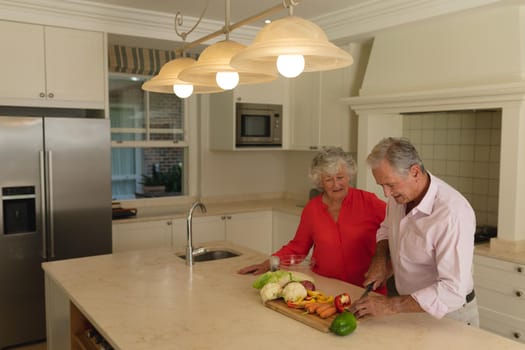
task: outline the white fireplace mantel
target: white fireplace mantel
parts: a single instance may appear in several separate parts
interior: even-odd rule
[[[432,91],[344,98],[343,102],[349,105],[358,115],[358,151],[357,158],[358,164],[366,164],[366,157],[373,147],[381,138],[402,135],[402,113],[490,109],[500,109],[502,113],[502,127],[500,167],[500,178],[499,195],[498,220],[498,238],[491,241],[491,248],[515,252],[525,250],[525,222],[521,216],[525,211],[525,137],[519,137],[525,134],[525,82],[438,90]],[[357,176],[358,187],[377,193],[381,198],[383,195],[368,169],[363,166]]]

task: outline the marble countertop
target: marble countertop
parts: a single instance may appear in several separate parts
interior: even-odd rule
[[[285,199],[262,199],[260,200],[250,200],[204,203],[207,209],[207,214],[202,214],[198,209],[194,213],[194,217],[206,215],[218,215],[247,212],[271,210],[275,210],[295,215],[300,215],[305,203],[299,200]],[[136,217],[116,220],[113,220],[113,224],[116,225],[148,221],[178,219],[186,217],[191,204],[187,205],[155,206],[138,208]]]
[[[259,253],[225,242],[213,242],[209,247],[226,247],[243,252],[241,256],[217,261],[196,263],[191,269],[169,249],[156,249],[50,262],[42,264],[46,274],[62,287],[69,298],[115,349],[125,350],[196,349],[226,349],[231,350],[269,347],[283,349],[390,349],[412,349],[441,350],[445,345],[457,349],[523,349],[523,345],[488,332],[447,319],[437,320],[424,313],[404,314],[360,321],[355,332],[348,336],[342,337],[319,331],[263,306],[258,293],[251,285],[255,277],[251,275],[240,275],[235,272],[241,267],[260,261],[265,257]],[[362,288],[339,281],[315,275],[317,288],[332,295],[345,291],[354,299],[361,294]]]
[[[198,210],[194,212],[195,217],[206,215],[221,215],[257,211],[274,210],[294,215],[300,216],[305,203],[299,200],[285,199],[261,199],[259,200],[227,201],[222,202],[204,203],[207,208],[207,213],[203,214]],[[113,225],[123,225],[132,223],[162,220],[169,220],[185,218],[190,205],[165,206],[140,207],[136,217],[117,220],[113,220]],[[521,264],[525,264],[525,253],[520,253],[504,252],[491,249],[489,243],[475,245],[475,254],[476,254]]]

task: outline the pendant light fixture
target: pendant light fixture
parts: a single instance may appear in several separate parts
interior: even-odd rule
[[[218,92],[222,91],[219,87],[213,86],[194,85],[191,83],[181,80],[179,77],[180,72],[196,63],[196,59],[185,57],[181,57],[167,62],[161,69],[158,75],[147,81],[142,85],[142,89],[146,91],[162,93],[175,93],[180,98],[187,98],[193,94],[210,93]]]
[[[296,77],[304,71],[309,72],[336,69],[351,65],[353,60],[350,54],[330,42],[321,28],[312,22],[293,16],[293,8],[301,0],[282,0],[282,4],[275,6],[255,15],[230,25],[230,0],[225,0],[225,25],[222,29],[182,46],[182,57],[185,49],[196,46],[215,37],[225,34],[227,38],[210,46],[203,51],[197,61],[190,58],[178,58],[167,63],[162,67],[158,75],[143,84],[142,88],[147,91],[166,93],[174,92],[183,99],[194,93],[213,93],[233,89],[239,84],[246,84],[268,82],[276,79],[279,73],[286,77]],[[229,39],[230,31],[278,12],[287,7],[290,15],[269,23],[257,34],[253,43],[247,47]],[[179,33],[177,27],[182,25],[182,16],[178,11],[175,18],[175,32],[184,40],[195,29],[202,19],[209,4],[208,0],[205,8],[196,24],[187,32]]]
[[[293,15],[294,0],[289,0],[289,16],[272,22],[264,27],[257,35],[253,43],[233,57],[230,63],[232,67],[241,70],[270,73],[278,72],[287,77],[296,77],[303,71],[308,72],[330,70],[350,66],[353,62],[353,58],[349,53],[330,42],[322,29],[314,23]]]
[[[221,92],[222,90],[212,84],[207,85],[190,83],[180,79],[179,76],[180,72],[196,63],[196,59],[184,57],[184,44],[180,52],[181,57],[172,60],[163,65],[158,74],[143,84],[142,89],[149,92],[168,93],[174,93],[180,98],[187,98],[193,94]],[[177,27],[183,23],[181,12],[177,12],[175,19],[175,31],[179,37],[181,37],[185,43],[186,38],[198,25],[202,19],[209,5],[209,0],[208,0],[204,9],[199,19],[191,29],[185,32],[180,33]]]
[[[220,41],[206,48],[199,57],[197,63],[180,72],[180,79],[190,82],[209,86],[216,85],[225,90],[230,90],[234,88],[239,84],[244,84],[268,82],[277,79],[277,72],[269,72],[235,69],[230,64],[231,58],[246,48],[245,45],[229,40],[230,24],[230,0],[225,0],[225,25],[224,29],[227,40]]]

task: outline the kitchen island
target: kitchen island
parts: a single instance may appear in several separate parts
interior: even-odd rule
[[[263,306],[258,293],[251,285],[255,278],[251,275],[239,275],[235,272],[242,266],[262,261],[265,257],[259,253],[227,242],[214,242],[206,246],[231,248],[243,254],[239,257],[196,263],[191,269],[169,249],[154,249],[43,263],[46,276],[46,293],[52,293],[57,287],[71,303],[74,317],[77,311],[86,322],[96,328],[115,349],[125,350],[166,349],[226,349],[230,350],[273,347],[283,349],[390,349],[442,349],[447,346],[456,349],[524,349],[523,345],[488,332],[446,319],[438,320],[424,313],[399,315],[360,321],[355,332],[343,337],[319,331]],[[315,275],[317,288],[332,295],[347,291],[354,300],[361,294],[363,288]],[[78,327],[78,321],[72,320],[72,328]]]

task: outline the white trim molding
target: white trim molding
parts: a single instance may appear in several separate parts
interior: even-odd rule
[[[89,30],[102,31],[108,33],[166,40],[181,42],[174,29],[174,14],[165,13],[112,5],[84,0],[0,0],[0,19]],[[503,0],[368,0],[332,13],[322,15],[309,19],[322,27],[331,41],[343,40],[347,41],[386,28],[406,23],[504,1]],[[187,43],[221,29],[224,22],[203,19],[199,26],[187,37]],[[249,45],[260,28],[247,25],[233,31],[230,36],[232,40]],[[195,23],[198,18],[186,17],[187,23]],[[222,39],[218,37],[209,41],[208,45]]]
[[[525,99],[525,82],[519,82],[515,83],[501,84],[437,90],[428,90],[420,92],[411,92],[396,94],[391,94],[342,98],[341,101],[346,104],[357,113],[374,111],[380,113],[402,113],[425,112],[450,110],[499,108],[505,103],[519,101]]]

